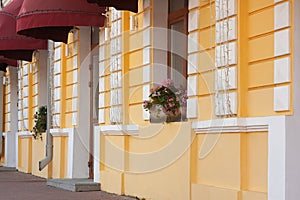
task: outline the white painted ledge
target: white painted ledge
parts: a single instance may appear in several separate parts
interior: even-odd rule
[[[100,131],[105,135],[138,135],[139,133],[139,126],[137,125],[110,125],[106,126],[100,126]]]
[[[74,131],[73,128],[67,128],[63,129],[50,129],[50,132],[53,137],[63,137],[70,136],[68,135]]]
[[[192,128],[196,134],[217,133],[229,133],[248,132],[257,132],[268,131],[269,125],[266,121],[267,120],[262,120],[265,122],[262,122],[260,118],[229,118],[225,119],[217,119],[213,120],[201,121],[193,122],[192,124]]]
[[[22,138],[29,138],[33,137],[33,134],[31,132],[27,131],[23,132],[19,132],[18,131],[17,136],[20,136]]]

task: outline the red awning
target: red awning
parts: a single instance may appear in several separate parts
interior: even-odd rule
[[[90,3],[96,3],[101,7],[114,7],[118,10],[128,10],[136,13],[137,11],[138,13],[138,0],[86,0]]]
[[[18,60],[23,60],[32,61],[32,54],[34,50],[41,49],[47,49],[47,40],[39,40],[32,38],[24,36],[18,35],[16,32],[16,18],[19,12],[23,2],[23,0],[14,0],[2,10],[0,12],[0,54],[8,58],[12,58]]]
[[[8,64],[6,65],[17,67],[17,60],[5,58],[4,56],[0,56],[0,64]]]
[[[18,16],[17,21],[17,30],[18,34],[29,36],[36,38],[43,39],[50,39],[57,42],[67,42],[68,34],[71,29],[75,26],[103,26],[105,18],[102,14],[105,10],[105,9],[92,4],[87,3],[86,0],[24,0],[23,4]]]
[[[9,59],[2,56],[0,56],[0,71],[2,71],[6,72],[7,65],[8,66],[12,66],[17,67],[17,60]]]

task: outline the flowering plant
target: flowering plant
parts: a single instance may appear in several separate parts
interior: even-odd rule
[[[41,139],[42,141],[42,133],[46,131],[47,121],[47,107],[45,106],[40,106],[38,110],[34,115],[34,119],[35,124],[32,131],[34,139]]]
[[[158,86],[151,88],[149,98],[151,99],[147,101],[144,101],[143,106],[146,111],[150,111],[151,115],[154,112],[158,118],[160,116],[161,112],[165,113],[166,117],[166,122],[168,122],[172,121],[172,117],[180,116],[181,113],[186,110],[187,98],[187,91],[181,87],[180,88],[176,88],[173,81],[169,79],[167,79],[164,81]]]

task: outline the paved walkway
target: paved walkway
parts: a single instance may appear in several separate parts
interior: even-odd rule
[[[51,187],[46,185],[46,180],[41,178],[36,177],[28,174],[21,173],[3,168],[0,167],[0,199],[3,200],[65,200],[133,200],[136,198],[132,198],[115,195],[109,194],[101,191],[93,192],[71,192]]]

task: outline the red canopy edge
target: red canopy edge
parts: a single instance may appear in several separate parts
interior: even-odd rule
[[[137,13],[138,11],[138,0],[87,0],[87,2],[92,3],[96,3],[101,7],[105,6],[108,7],[113,7],[118,10],[126,10]]]
[[[0,71],[2,71],[6,72],[7,65],[8,66],[10,66],[17,67],[18,63],[17,64],[17,60],[9,59],[2,56],[0,56]]]
[[[0,56],[0,64],[8,64],[6,65],[17,67],[18,63],[17,60],[7,58],[3,56]]]
[[[2,10],[0,12],[0,54],[8,58],[19,60],[23,60],[32,61],[32,54],[34,50],[41,49],[47,49],[47,40],[39,40],[32,38],[24,36],[18,35],[16,32],[16,18],[22,6],[23,0],[14,0]]]
[[[49,39],[58,42],[67,42],[68,34],[71,29],[75,26],[96,26],[100,27],[104,25],[105,16],[101,13],[105,12],[105,8],[98,7],[97,5],[89,4],[84,0],[24,0],[22,7],[17,18],[17,30],[18,34],[29,36],[36,38],[43,39]]]

